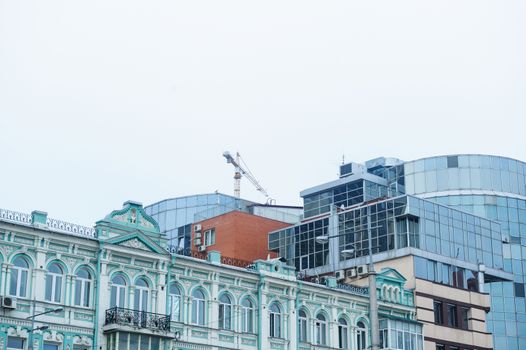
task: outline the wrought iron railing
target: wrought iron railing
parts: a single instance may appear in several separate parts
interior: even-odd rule
[[[207,260],[207,252],[201,252],[187,248],[181,248],[175,245],[169,245],[166,250],[171,254],[181,255],[195,258],[203,260]],[[235,258],[223,256],[221,256],[221,264],[223,264],[237,267],[246,268],[253,264],[253,262]]]
[[[170,315],[165,315],[130,309],[116,307],[106,310],[105,325],[114,324],[136,327],[160,331],[170,331]]]
[[[354,294],[361,295],[368,295],[369,293],[369,288],[367,287],[361,287],[352,285],[344,284],[339,284],[338,283],[337,288],[344,290],[345,290]]]
[[[234,266],[242,268],[246,268],[253,264],[252,263],[252,262],[240,259],[228,257],[221,256],[221,263],[224,264],[232,266]]]

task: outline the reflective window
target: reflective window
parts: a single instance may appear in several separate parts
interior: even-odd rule
[[[281,326],[281,310],[279,306],[275,303],[272,303],[269,307],[269,333],[270,337],[280,338],[282,337]]]
[[[447,159],[447,167],[450,168],[458,168],[459,164],[458,161],[458,156],[448,156]]]
[[[171,319],[175,321],[180,321],[181,309],[181,293],[179,288],[175,284],[171,284],[169,292],[170,296],[170,303]]]
[[[357,323],[356,336],[356,349],[359,350],[365,350],[367,347],[367,331],[364,322],[360,321]]]
[[[88,269],[83,267],[77,271],[75,283],[75,288],[74,303],[76,306],[89,307],[90,305],[91,289],[92,281],[92,277]]]
[[[230,297],[226,294],[222,294],[219,298],[219,328],[224,329],[231,329],[232,307],[232,303]]]
[[[9,337],[11,336],[7,337],[7,350],[19,350],[24,349],[25,339],[16,337]]]
[[[20,297],[26,297],[27,295],[28,282],[29,270],[29,265],[25,257],[19,256],[14,259],[13,264],[10,275],[10,295]]]
[[[322,314],[318,314],[316,318],[315,326],[316,332],[316,344],[323,345],[327,345],[327,324],[326,317]]]
[[[148,311],[149,297],[150,292],[148,282],[143,278],[138,278],[135,284],[134,301],[134,309],[140,311]]]
[[[198,325],[205,325],[205,296],[203,292],[199,289],[195,289],[192,294],[192,323]]]
[[[344,318],[340,318],[338,321],[338,347],[341,349],[347,349],[349,348],[349,344],[348,340],[349,334],[348,324],[346,320]]]
[[[110,308],[116,307],[125,308],[126,306],[126,300],[127,288],[126,281],[123,276],[117,275],[112,278],[111,285],[110,304]]]
[[[61,302],[62,292],[63,273],[64,274],[62,267],[56,262],[50,264],[46,275],[45,298],[46,300],[54,302]]]
[[[242,331],[249,333],[254,333],[255,329],[254,325],[255,321],[255,308],[253,303],[250,298],[246,297],[242,300],[241,305]]]

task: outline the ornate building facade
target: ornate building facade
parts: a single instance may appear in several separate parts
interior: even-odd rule
[[[48,218],[46,213],[35,211],[30,215],[0,209],[0,260],[2,264],[0,279],[1,312],[0,319],[0,349],[73,350],[278,349],[367,349],[369,345],[368,288],[337,284],[336,278],[329,277],[319,284],[297,280],[295,269],[277,259],[257,261],[246,267],[231,267],[218,251],[208,252],[205,260],[169,253],[166,235],[160,232],[157,222],[145,213],[140,203],[128,201],[121,210],[114,211],[96,223],[95,228],[88,228]],[[380,330],[383,344],[391,343],[390,349],[423,349],[422,325],[415,321],[414,294],[404,288],[405,280],[393,269],[384,269],[378,275]]]

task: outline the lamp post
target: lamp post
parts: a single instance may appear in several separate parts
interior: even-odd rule
[[[49,328],[50,327],[46,325],[35,328],[35,318],[42,315],[50,313],[59,312],[63,310],[63,308],[61,307],[46,311],[41,313],[35,314],[36,302],[35,298],[34,300],[33,298],[32,307],[32,315],[27,317],[26,319],[31,319],[31,327],[29,339],[29,343],[28,350],[32,350],[34,349],[33,344],[33,335],[34,331],[41,330],[45,330]]]
[[[367,207],[367,228],[363,230],[353,231],[353,233],[367,231],[368,241],[368,277],[370,321],[371,327],[371,350],[379,350],[379,329],[378,308],[376,280],[376,272],[374,269],[372,254],[372,243],[371,230],[381,226],[371,227],[370,216],[370,207]],[[315,237],[315,241],[320,244],[326,244],[331,239],[347,235],[345,234],[338,234],[336,235],[323,235]],[[342,250],[340,254],[349,256],[354,254],[355,259],[356,257],[356,250],[355,246],[351,244],[352,248]],[[332,215],[338,215],[334,211]]]

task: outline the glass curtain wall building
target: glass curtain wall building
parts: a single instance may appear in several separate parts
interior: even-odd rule
[[[146,213],[151,216],[158,222],[161,232],[167,235],[170,245],[176,246],[182,249],[191,247],[191,239],[192,223],[198,222],[236,210],[292,224],[299,221],[303,213],[302,207],[261,204],[243,199],[219,193],[213,193],[209,194],[202,194],[166,199],[145,207]]]
[[[493,283],[487,285],[491,295],[491,311],[488,317],[488,330],[494,334],[494,345],[496,349],[526,349],[526,305],[525,301],[526,255],[526,163],[505,157],[481,155],[452,155],[422,159],[405,163],[404,167],[407,193],[412,194],[498,222],[504,234],[502,250],[504,269],[513,273],[513,282]],[[493,254],[500,253],[496,249]]]
[[[191,224],[197,221],[226,213],[235,210],[248,212],[248,207],[256,203],[235,197],[219,193],[206,194],[194,195],[163,200],[145,207],[146,213],[151,216],[158,222],[161,232],[166,234],[169,240],[169,244],[179,246],[181,249],[190,247],[191,233]]]
[[[526,349],[525,275],[526,271],[526,163],[504,157],[480,155],[448,155],[405,162],[392,158],[377,158],[361,164],[351,163],[340,166],[340,179],[302,191],[306,220],[300,224],[269,234],[269,248],[288,258],[290,263],[300,270],[310,269],[318,274],[365,263],[364,255],[368,254],[368,232],[371,232],[373,254],[376,262],[407,254],[414,255],[416,277],[469,290],[476,290],[480,264],[485,264],[485,291],[491,294],[491,311],[488,317],[488,332],[493,332],[495,349]],[[316,236],[339,236],[325,245],[317,243]],[[349,257],[339,253],[354,247],[355,253]]]

